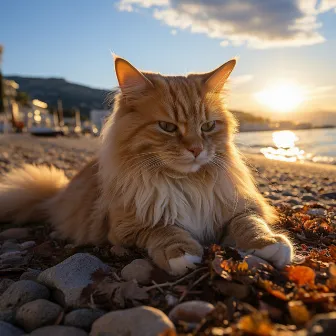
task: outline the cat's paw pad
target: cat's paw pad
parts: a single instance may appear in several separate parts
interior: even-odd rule
[[[182,275],[188,271],[188,269],[192,269],[196,267],[195,263],[196,264],[202,262],[202,257],[194,255],[191,255],[187,253],[183,255],[176,258],[169,259],[169,264],[171,271],[170,273],[174,275]]]
[[[249,254],[252,254],[271,262],[276,268],[281,269],[285,266],[290,263],[293,257],[293,252],[291,246],[282,242],[279,242],[272,244],[260,249],[257,249],[248,251]]]

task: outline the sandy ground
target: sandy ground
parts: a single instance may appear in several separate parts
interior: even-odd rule
[[[310,163],[289,163],[269,160],[260,155],[256,155],[244,154],[247,162],[253,172],[257,183],[262,193],[276,205],[284,202],[294,205],[300,205],[305,202],[314,201],[319,201],[325,204],[332,205],[336,205],[336,201],[323,196],[336,190],[336,166]],[[61,137],[59,138],[47,138],[35,137],[27,135],[0,135],[0,175],[15,167],[18,167],[25,163],[46,164],[52,164],[59,168],[64,170],[69,177],[71,177],[96,155],[99,145],[99,139],[90,137],[72,138]]]
[[[77,327],[75,335],[87,335],[91,328],[91,335],[98,335],[92,331],[99,326],[112,334],[120,334],[120,316],[117,324],[101,322],[98,316],[116,313],[125,317],[125,335],[145,335],[147,331],[137,330],[133,334],[129,332],[129,321],[146,319],[146,315],[131,316],[133,308],[142,304],[157,308],[169,316],[175,324],[176,332],[170,334],[179,336],[258,335],[308,336],[316,335],[315,330],[322,330],[321,335],[334,335],[336,303],[336,166],[306,163],[287,163],[269,160],[260,155],[246,155],[246,159],[254,175],[260,191],[279,210],[281,229],[287,230],[295,245],[298,259],[286,270],[278,271],[261,259],[249,255],[242,261],[237,251],[229,248],[205,247],[205,255],[201,264],[179,279],[170,276],[149,263],[146,252],[136,249],[125,249],[107,244],[100,246],[78,246],[58,239],[46,223],[34,223],[26,227],[16,227],[10,223],[0,223],[0,334],[14,326],[20,328],[18,335],[36,328],[36,335],[74,334],[75,329],[65,329],[70,325]],[[0,135],[0,176],[12,169],[27,163],[55,165],[71,177],[96,155],[99,145],[98,138],[39,138],[26,135]],[[14,300],[22,296],[12,293],[30,292],[32,304],[38,299],[24,280],[31,280],[30,286],[38,286],[47,272],[52,272],[52,283],[45,284],[50,290],[64,295],[52,295],[44,304],[56,303],[60,314],[48,322],[48,332],[41,327],[40,315],[24,312],[20,319],[18,305]],[[81,291],[78,299],[80,303],[71,308],[62,298],[80,285]],[[92,254],[111,268],[110,273],[94,272],[91,268]],[[151,321],[141,324],[152,330],[163,317],[153,313]],[[70,315],[75,312],[80,315],[79,321],[69,323]],[[88,311],[75,309],[80,307],[90,308],[91,318],[88,322]],[[134,267],[135,259],[148,266]],[[203,308],[210,306],[211,312],[204,319],[206,312]],[[146,283],[139,285],[132,280],[141,281],[145,278]],[[59,273],[52,271],[55,264],[58,270],[66,269]],[[25,323],[35,324],[30,330]],[[173,310],[179,312],[174,319]],[[87,281],[83,284],[83,272]],[[166,322],[172,324],[166,315]],[[78,260],[85,257],[80,264]],[[69,278],[65,282],[64,275]]]

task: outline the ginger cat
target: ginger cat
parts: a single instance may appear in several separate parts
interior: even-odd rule
[[[101,138],[101,149],[97,159],[88,165],[69,182],[62,171],[52,167],[28,165],[7,174],[0,185],[0,221],[12,221],[16,223],[46,220],[59,232],[61,238],[73,240],[77,244],[98,244],[107,240],[116,245],[135,246],[147,249],[149,255],[157,265],[172,274],[182,274],[201,260],[203,251],[202,245],[213,243],[234,245],[239,249],[259,256],[273,263],[276,267],[281,268],[293,259],[293,245],[284,235],[276,233],[268,226],[278,220],[275,211],[267,203],[255,187],[251,174],[242,159],[233,142],[236,122],[231,113],[226,110],[223,89],[236,63],[234,59],[208,73],[183,76],[165,76],[155,73],[141,72],[124,59],[115,56],[115,68],[120,90],[115,99],[114,110],[104,127]]]

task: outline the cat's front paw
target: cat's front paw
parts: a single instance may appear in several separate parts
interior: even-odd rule
[[[185,241],[181,241],[174,243],[172,243],[165,247],[164,248],[152,250],[150,254],[152,257],[154,262],[160,267],[164,269],[169,273],[173,275],[182,275],[188,271],[188,270],[196,267],[196,265],[202,261],[203,252],[203,248],[198,242],[193,239],[188,239]]]
[[[283,236],[279,235],[274,238],[278,241],[259,249],[252,249],[247,251],[247,253],[255,255],[272,263],[276,268],[281,269],[292,261],[294,256],[293,247],[289,240]]]
[[[196,267],[195,263],[196,264],[201,263],[202,259],[202,256],[193,255],[186,253],[176,258],[169,259],[170,273],[174,275],[181,275],[187,272],[189,270],[187,269],[192,269]]]

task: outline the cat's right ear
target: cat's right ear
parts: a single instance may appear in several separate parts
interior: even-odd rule
[[[114,55],[115,69],[116,74],[121,91],[125,93],[132,92],[140,92],[152,87],[153,85],[143,74],[127,61],[124,59]]]

